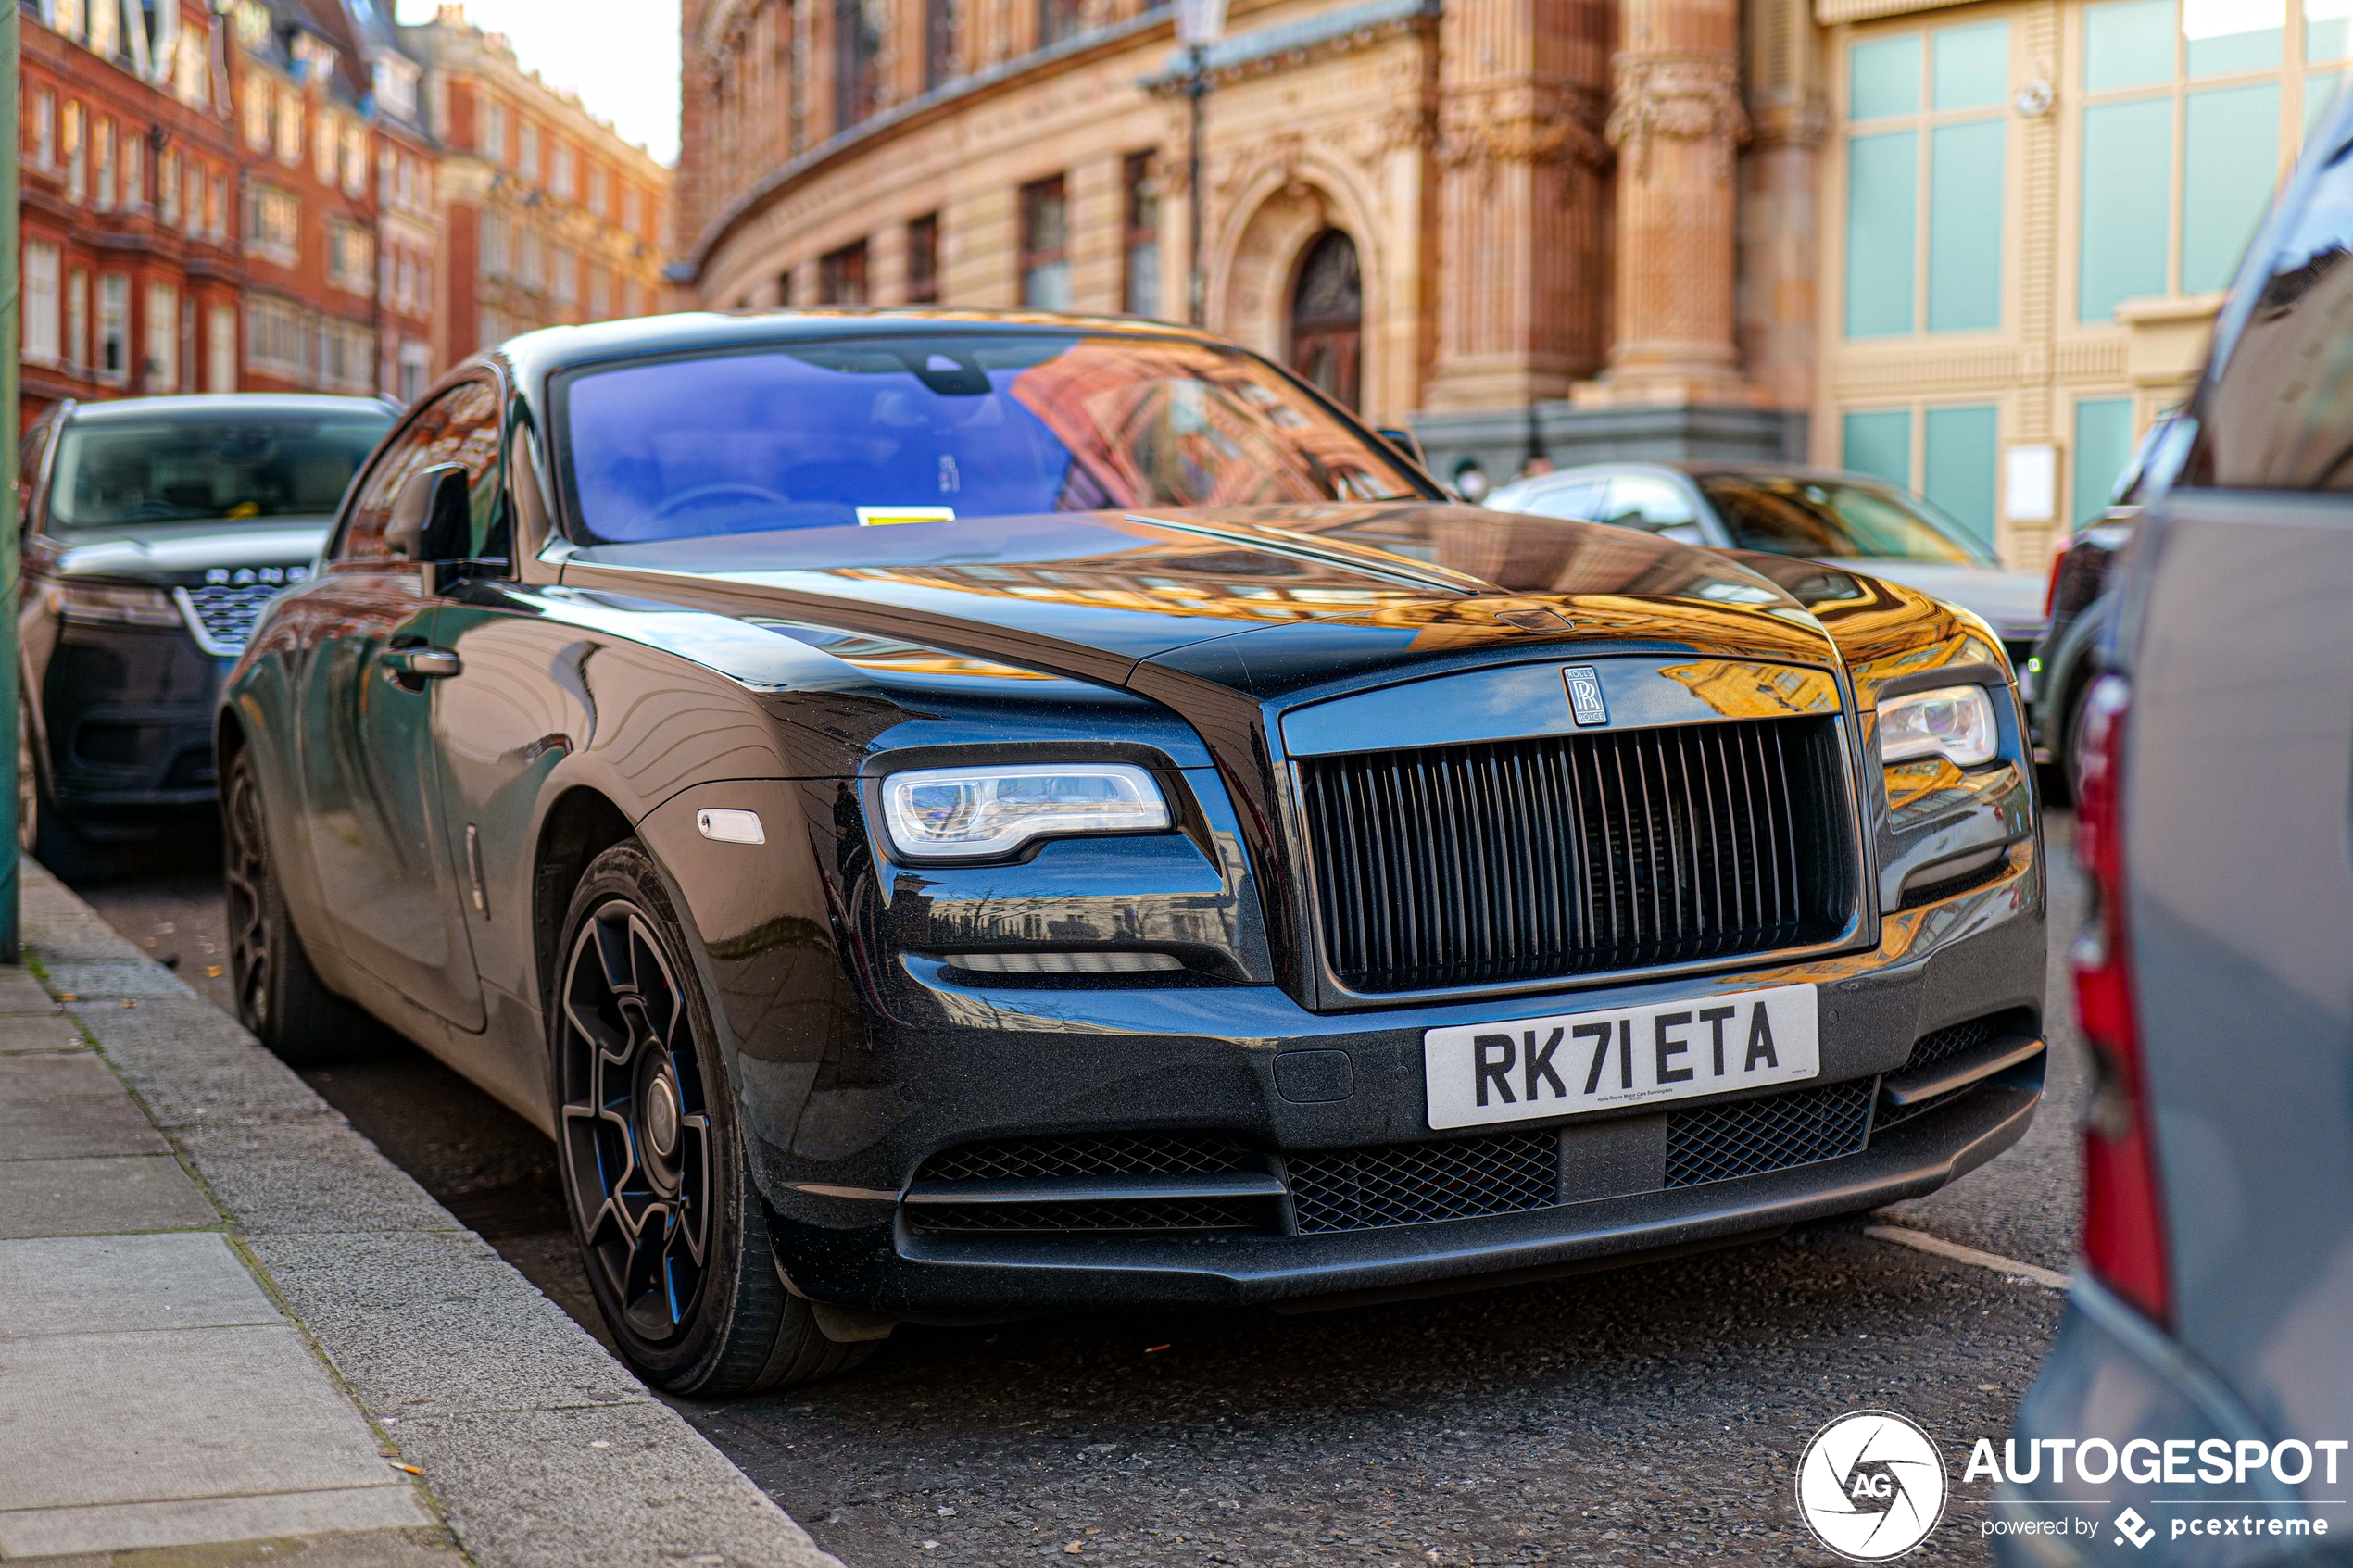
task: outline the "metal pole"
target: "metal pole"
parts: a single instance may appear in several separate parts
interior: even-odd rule
[[[1206,44],[1194,44],[1189,48],[1190,69],[1188,94],[1190,102],[1189,160],[1189,320],[1195,327],[1205,326],[1205,281],[1202,263],[1204,214],[1202,146],[1205,94],[1208,89],[1206,71]]]
[[[19,358],[20,292],[19,198],[19,159],[13,155],[0,157],[0,405],[11,417],[0,445],[0,478],[5,478],[6,519],[0,519],[0,654],[6,667],[0,673],[0,736],[14,736],[19,733]],[[19,956],[19,746],[0,744],[5,776],[0,778],[0,961],[16,962]],[[14,129],[19,123],[19,6],[9,3],[0,9],[0,127]]]

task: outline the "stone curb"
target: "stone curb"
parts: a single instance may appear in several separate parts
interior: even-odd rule
[[[327,1356],[387,1440],[422,1476],[464,1549],[480,1568],[594,1563],[617,1568],[740,1565],[744,1568],[841,1568],[781,1509],[562,1311],[400,1170],[251,1035],[113,931],[82,901],[28,859],[22,872],[22,923],[28,957],[203,1183],[287,1311]]]

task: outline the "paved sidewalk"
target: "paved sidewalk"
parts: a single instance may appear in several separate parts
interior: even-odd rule
[[[231,1021],[107,927],[74,896],[28,860],[23,902],[27,968],[0,970],[0,1560],[47,1559],[96,1565],[132,1551],[143,1565],[300,1562],[320,1568],[501,1568],[507,1564],[742,1564],[766,1568],[837,1568],[788,1517],[587,1336]]]

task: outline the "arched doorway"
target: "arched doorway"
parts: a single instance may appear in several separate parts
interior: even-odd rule
[[[1328,228],[1309,244],[1302,257],[1292,292],[1289,332],[1290,367],[1343,406],[1353,409],[1359,408],[1361,388],[1362,286],[1358,251],[1353,240],[1343,231]]]

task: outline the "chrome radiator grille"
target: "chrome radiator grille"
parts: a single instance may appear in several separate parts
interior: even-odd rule
[[[241,654],[267,601],[284,590],[281,583],[238,585],[208,584],[177,591],[182,608],[200,645],[208,652],[221,656]]]
[[[1833,720],[1806,718],[1751,721],[1308,759],[1298,763],[1325,956],[1336,978],[1355,992],[1382,993],[1506,983],[1768,951],[1828,940],[1844,925],[1854,893],[1845,791]]]

